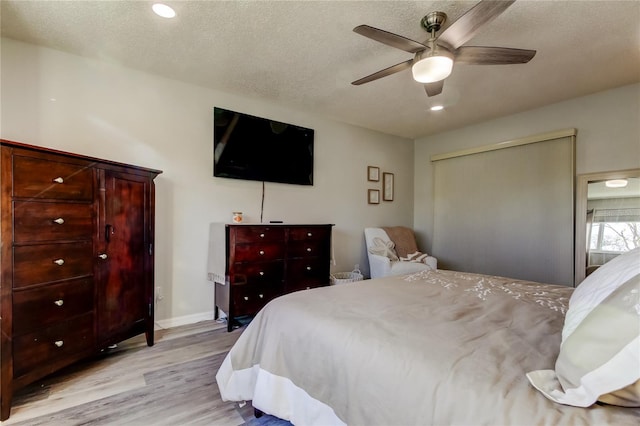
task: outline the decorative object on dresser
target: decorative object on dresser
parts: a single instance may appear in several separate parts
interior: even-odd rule
[[[236,317],[255,315],[267,302],[278,296],[300,290],[330,285],[331,237],[332,224],[300,224],[293,225],[231,224],[217,223],[212,226],[212,271],[215,283],[215,318],[219,318],[219,309],[227,315],[227,330],[232,331]]]
[[[1,139],[0,190],[1,195],[0,308],[1,317],[0,362],[1,421],[9,417],[13,391],[122,340],[145,332],[148,346],[153,346],[153,295],[154,179],[161,171],[78,155]]]

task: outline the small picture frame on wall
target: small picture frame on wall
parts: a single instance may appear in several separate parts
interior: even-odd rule
[[[368,204],[379,204],[380,202],[380,191],[376,189],[369,189],[368,192]]]
[[[380,171],[379,167],[372,166],[368,166],[367,171],[367,177],[368,181],[378,182],[380,179],[380,174],[379,176]]]
[[[394,197],[394,174],[385,172],[383,174],[383,201],[393,201]]]

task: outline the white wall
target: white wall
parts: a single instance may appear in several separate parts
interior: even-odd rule
[[[213,286],[206,278],[209,223],[230,221],[232,211],[243,211],[247,222],[259,222],[262,187],[260,182],[242,181],[212,177],[213,129],[213,107],[218,106],[315,129],[315,160],[314,183],[313,187],[266,183],[264,221],[281,220],[291,223],[334,223],[333,241],[336,264],[332,271],[350,271],[357,262],[365,272],[368,268],[363,242],[363,227],[395,224],[413,226],[413,141],[327,120],[314,114],[256,99],[250,99],[151,75],[104,62],[96,61],[7,39],[1,39],[1,105],[0,136],[5,139],[164,170],[156,180],[156,286],[160,286],[164,299],[156,305],[156,320],[167,326],[213,317]],[[395,174],[395,201],[367,205],[367,189],[381,186],[366,181],[367,165],[374,165]]]
[[[640,168],[640,84],[634,84],[559,103],[444,133],[415,140],[415,175],[414,224],[420,244],[428,250],[432,249],[433,223],[433,170],[431,156],[520,138],[568,128],[577,128],[576,149],[576,174]],[[456,113],[454,107],[444,113]]]

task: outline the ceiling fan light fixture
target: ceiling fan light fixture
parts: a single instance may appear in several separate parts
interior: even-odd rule
[[[433,83],[444,79],[451,74],[453,66],[453,57],[446,51],[436,52],[432,51],[429,55],[423,57],[414,62],[412,68],[412,72],[414,80],[420,83]]]

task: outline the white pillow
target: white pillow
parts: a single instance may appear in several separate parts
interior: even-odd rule
[[[640,247],[622,254],[613,259],[597,269],[578,285],[571,296],[562,333],[562,342],[564,342],[580,323],[589,313],[596,306],[616,289],[632,277],[640,273]]]
[[[622,406],[640,406],[640,248],[621,255],[601,267],[581,283],[570,299],[563,334],[562,342],[554,370],[531,371],[527,376],[532,385],[550,399],[558,403],[586,408],[597,401]]]

